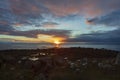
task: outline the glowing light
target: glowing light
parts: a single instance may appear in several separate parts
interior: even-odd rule
[[[56,44],[59,45],[60,43],[61,42],[57,40],[53,42]]]

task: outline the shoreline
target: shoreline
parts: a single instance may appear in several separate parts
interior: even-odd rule
[[[63,48],[67,49],[72,48],[76,48],[87,49],[91,49],[104,50],[111,51],[120,52],[119,50],[115,50],[103,48],[97,48],[85,47],[58,47],[60,48],[55,47],[52,47],[48,48],[37,48],[33,49],[35,48],[27,49],[6,49],[0,50],[1,51],[9,51],[13,50],[11,51],[16,50],[42,50],[55,49],[63,49]]]

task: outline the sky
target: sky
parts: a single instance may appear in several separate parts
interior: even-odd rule
[[[54,41],[67,42],[120,42],[120,35],[119,37],[120,31],[120,0],[0,0],[0,42],[3,43],[11,42],[12,43],[53,43]]]

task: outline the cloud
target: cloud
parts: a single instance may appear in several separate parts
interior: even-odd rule
[[[3,32],[15,31],[14,30],[14,28],[6,24],[7,25],[0,24],[0,33]]]
[[[120,26],[120,10],[116,10],[118,11],[114,11],[106,15],[99,17],[93,18],[89,20],[87,20],[87,23],[92,24],[98,24],[103,25],[116,27],[114,26]]]
[[[67,38],[70,36],[71,31],[69,30],[52,30],[54,29],[48,30],[37,30],[23,31],[19,31],[15,30],[11,27],[7,26],[8,27],[4,26],[0,26],[0,32],[1,34],[5,34],[5,36],[7,32],[7,35],[18,36],[23,36],[33,38],[38,38],[36,37],[40,34],[48,35],[56,37],[60,37]],[[5,29],[5,27],[6,27],[6,28]]]
[[[11,12],[9,9],[0,8],[0,22],[3,21],[9,22],[9,24],[10,24],[15,21],[15,17]],[[1,24],[2,24],[2,23],[1,22]]]
[[[56,25],[60,25],[58,23],[54,22],[44,22],[40,25],[43,27],[48,28],[54,28],[58,26]]]
[[[52,15],[52,19],[55,18],[64,18],[67,20],[72,20],[74,16],[77,17],[76,15],[80,15],[84,17],[92,18],[92,19],[86,21],[90,24],[100,24],[110,26],[120,26],[120,0],[1,0],[0,3],[0,34],[4,34],[16,36],[23,36],[36,38],[38,34],[44,34],[53,36],[57,36],[64,37],[68,38],[68,40],[73,41],[108,41],[108,39],[112,41],[118,40],[119,40],[118,33],[115,33],[119,31],[120,31],[120,29],[113,31],[112,31],[101,33],[83,34],[74,38],[73,39],[69,38],[71,31],[67,30],[57,30],[53,29],[45,30],[39,30],[21,31],[15,30],[13,27],[13,25],[19,26],[23,25],[21,26],[31,25],[29,26],[35,25],[39,25],[44,27],[51,28],[55,27],[60,24],[50,21],[51,19],[47,20],[47,23],[44,16],[43,18],[43,14],[47,16],[45,17],[49,17],[49,15]],[[113,37],[110,36],[112,35]],[[94,18],[92,17],[96,17]]]
[[[120,28],[112,31],[100,32],[94,32],[90,34],[84,34],[76,36],[76,38],[69,38],[68,41],[71,42],[107,42],[105,43],[110,42],[114,42],[112,43],[116,42],[116,43],[120,42],[120,35],[119,37],[120,32]]]
[[[49,14],[53,14],[59,16],[64,16],[72,14],[80,14],[86,16],[96,16],[101,14],[108,13],[110,11],[111,11],[115,10],[120,9],[120,1],[118,0],[9,0],[8,2],[13,13],[19,16],[19,15],[22,16],[27,17],[27,16],[32,18],[36,18],[41,15],[40,14],[44,13]]]
[[[78,14],[91,17],[91,16],[95,16],[108,13],[111,11],[116,10],[120,8],[120,1],[118,0],[54,0],[50,1],[46,0],[38,0],[40,1],[54,14],[58,16],[64,16],[72,14]]]
[[[40,22],[44,21],[45,18],[42,16],[43,14],[54,15],[53,18],[56,16],[60,16],[58,17],[72,15],[76,14],[77,15],[81,15],[85,17],[93,17],[104,14],[109,13],[111,11],[117,10],[120,9],[120,1],[118,0],[3,0],[5,1],[0,1],[0,14],[1,20],[5,20],[9,22],[10,25],[18,24],[29,25],[40,25]]]
[[[0,0],[0,4],[3,4],[1,5],[0,6],[0,18],[1,16],[0,20],[3,20],[9,22],[9,25],[19,24],[28,25],[35,25],[39,24],[42,19],[43,21],[43,17],[41,15],[43,10],[47,10],[43,8],[45,7],[42,7],[39,3],[39,6],[37,2],[36,4],[35,1],[31,0],[21,0],[23,1],[19,0],[6,0],[2,2]],[[6,6],[8,7],[5,7]]]

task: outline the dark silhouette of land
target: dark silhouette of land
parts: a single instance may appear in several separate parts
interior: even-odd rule
[[[34,49],[28,50],[24,49],[20,50],[1,50],[0,53],[0,79],[3,80],[120,80],[120,68],[119,57],[118,57],[120,52],[111,50],[102,49],[86,48],[76,47],[73,47],[69,48],[58,48],[40,49]]]

